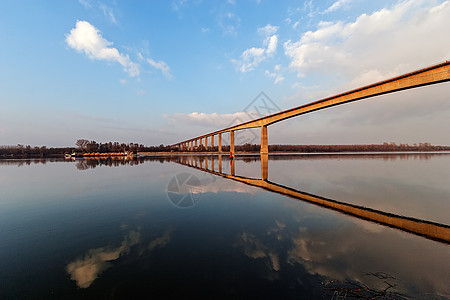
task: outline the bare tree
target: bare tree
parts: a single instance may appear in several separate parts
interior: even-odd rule
[[[80,149],[80,150],[84,152],[86,148],[86,146],[89,144],[89,140],[85,139],[78,139],[76,143],[76,144]]]

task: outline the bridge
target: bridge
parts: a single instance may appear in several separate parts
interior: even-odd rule
[[[222,134],[229,132],[230,151],[234,156],[235,150],[235,131],[261,127],[261,145],[260,150],[261,154],[268,154],[268,126],[278,122],[304,114],[347,103],[365,99],[369,99],[376,96],[414,88],[424,86],[450,81],[450,61],[446,61],[435,65],[366,86],[307,104],[293,108],[240,124],[182,141],[172,145],[182,151],[193,151],[199,144],[207,148],[209,139],[211,147],[214,148],[214,141],[216,134],[218,137],[218,152],[222,153]]]
[[[331,199],[296,190],[267,180],[268,172],[268,155],[261,155],[261,179],[257,178],[252,178],[236,175],[235,164],[231,160],[231,169],[228,174],[222,170],[222,155],[218,155],[218,165],[215,166],[215,159],[213,156],[199,155],[178,156],[177,163],[205,172],[228,179],[264,189],[271,192],[284,195],[295,199],[313,204],[361,219],[407,232],[450,245],[450,228],[448,225],[395,214]],[[229,159],[224,159],[228,163]]]

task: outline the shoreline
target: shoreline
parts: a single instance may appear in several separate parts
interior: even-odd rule
[[[139,152],[135,155],[127,156],[107,156],[103,155],[95,156],[80,156],[65,158],[64,155],[53,155],[45,157],[36,156],[26,157],[15,156],[5,157],[0,157],[0,160],[35,160],[58,159],[78,159],[82,158],[87,159],[113,159],[140,158],[160,156],[219,156],[217,155],[229,156],[229,152]],[[294,152],[296,151],[288,152],[284,151],[284,152],[273,151],[268,153],[268,156],[285,155],[309,156],[332,155],[343,155],[341,156],[350,155],[406,155],[429,154],[450,154],[450,150],[432,150],[428,151],[355,151],[327,152],[326,151],[320,152]],[[235,156],[260,156],[261,152],[239,152],[234,153]]]
[[[440,151],[357,151],[353,152],[349,151],[345,152],[344,151],[340,152],[276,152],[276,151],[267,153],[269,156],[274,155],[364,155],[371,154],[375,155],[386,154],[394,155],[399,154],[450,154],[450,151],[446,150]],[[191,155],[221,155],[228,156],[230,152],[139,152],[137,157],[156,156],[169,156],[184,155],[182,156]],[[235,155],[240,156],[252,155],[253,156],[262,154],[259,152],[235,152]]]

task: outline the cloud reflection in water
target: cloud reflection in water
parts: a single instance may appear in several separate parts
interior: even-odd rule
[[[128,253],[131,247],[140,242],[140,232],[131,231],[129,235],[126,236],[119,247],[108,250],[103,247],[89,250],[83,258],[77,259],[67,265],[66,269],[67,273],[71,275],[71,279],[75,281],[78,287],[83,288],[88,288],[103,271],[110,267],[109,261],[113,261],[117,259],[121,256]]]
[[[65,267],[72,280],[76,282],[77,286],[81,288],[88,288],[97,279],[99,275],[107,269],[112,266],[111,262],[116,260],[123,255],[127,255],[132,247],[140,243],[142,238],[140,232],[132,231],[124,238],[119,247],[111,249],[108,249],[104,247],[94,249],[90,249],[82,258],[79,258],[71,262]],[[162,236],[156,238],[149,243],[148,250],[152,251],[156,249],[165,247],[169,243],[174,228],[169,228],[164,232]]]

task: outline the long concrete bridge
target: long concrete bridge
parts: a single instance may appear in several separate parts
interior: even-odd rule
[[[382,225],[394,228],[444,243],[450,244],[450,227],[447,225],[420,219],[398,215],[392,213],[343,202],[300,191],[267,180],[268,174],[268,155],[261,155],[261,179],[245,177],[236,175],[235,164],[232,160],[229,174],[222,171],[222,155],[218,155],[218,168],[214,165],[215,160],[214,156],[187,155],[178,157],[178,163],[193,168],[218,176],[246,184],[264,189],[268,191],[283,195],[329,209],[355,217]],[[226,158],[227,163],[230,161]]]
[[[450,60],[445,62],[389,79],[330,97],[325,98],[311,103],[293,108],[240,124],[192,138],[172,145],[182,151],[192,151],[199,145],[204,145],[208,150],[208,139],[210,142],[210,146],[214,149],[214,141],[216,134],[218,137],[218,153],[222,152],[222,134],[229,132],[230,150],[234,155],[235,151],[235,131],[260,127],[261,129],[261,146],[260,150],[261,154],[268,154],[268,134],[267,127],[275,123],[294,117],[311,112],[342,104],[365,99],[369,99],[376,96],[414,88],[429,85],[450,81]]]

